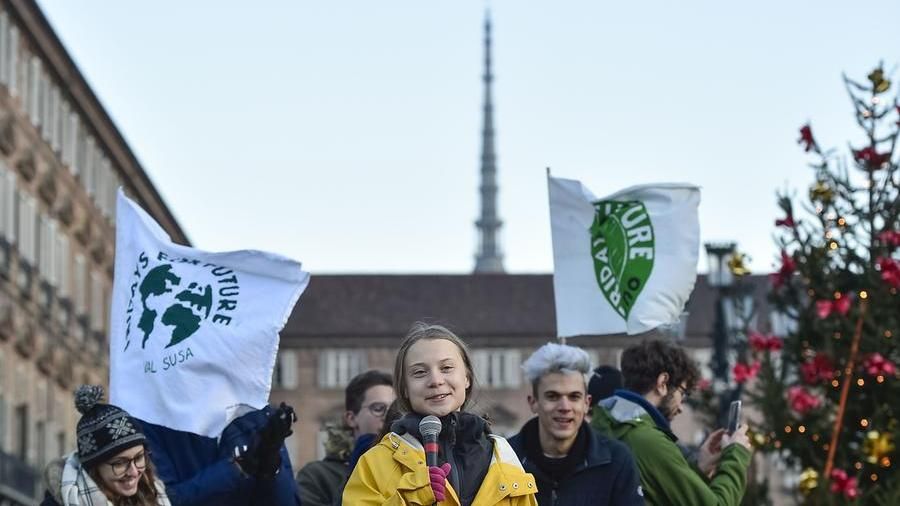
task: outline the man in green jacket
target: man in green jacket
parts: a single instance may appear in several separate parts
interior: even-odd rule
[[[682,403],[699,375],[694,363],[682,348],[663,341],[647,341],[624,350],[620,361],[625,386],[595,408],[592,423],[596,429],[623,442],[630,447],[639,468],[645,500],[648,505],[683,506],[738,506],[745,491],[751,453],[746,425],[741,425],[731,436],[721,429],[713,433],[701,446],[696,464],[691,465],[685,458],[670,427],[670,421],[682,411]]]

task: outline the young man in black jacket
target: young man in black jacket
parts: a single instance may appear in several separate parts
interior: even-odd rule
[[[591,406],[591,398],[586,391],[586,379],[591,371],[590,359],[585,351],[573,346],[548,343],[537,350],[522,366],[532,386],[532,394],[527,397],[532,410],[537,416],[525,424],[520,433],[509,440],[526,471],[535,475],[538,488],[537,501],[540,506],[588,506],[631,506],[644,504],[639,475],[633,458],[626,445],[597,434],[584,419]]]

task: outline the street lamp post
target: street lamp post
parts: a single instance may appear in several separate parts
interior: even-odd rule
[[[733,278],[727,266],[728,259],[735,251],[737,245],[733,242],[725,243],[709,243],[705,244],[708,262],[708,271],[707,280],[710,286],[716,289],[717,293],[715,307],[713,342],[713,354],[711,366],[714,379],[713,387],[719,392],[727,390],[729,381],[728,372],[728,342],[731,328],[727,320],[731,312],[727,309]]]
[[[708,280],[711,286],[717,289],[715,323],[713,339],[714,351],[711,366],[714,376],[713,386],[719,398],[718,419],[720,426],[726,425],[730,402],[741,398],[743,387],[741,383],[732,384],[730,375],[731,367],[746,353],[747,333],[755,312],[753,296],[754,288],[752,284],[743,282],[743,276],[749,273],[743,265],[743,257],[737,253],[735,242],[711,243],[705,245],[709,263],[709,271]]]

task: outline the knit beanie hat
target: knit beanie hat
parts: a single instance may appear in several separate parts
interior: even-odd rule
[[[76,409],[83,415],[77,425],[77,447],[80,461],[84,467],[90,467],[103,461],[126,449],[143,444],[145,437],[139,422],[117,406],[101,403],[103,396],[103,387],[95,385],[82,385],[76,389],[74,396]]]
[[[592,398],[592,403],[595,405],[604,399],[613,395],[616,389],[623,389],[623,378],[622,374],[617,368],[610,366],[602,366],[595,368],[588,383],[588,392]]]

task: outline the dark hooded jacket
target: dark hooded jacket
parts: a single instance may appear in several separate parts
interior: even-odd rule
[[[538,489],[537,502],[541,506],[636,506],[644,504],[640,483],[640,478],[632,455],[624,444],[603,436],[592,430],[587,423],[583,423],[568,455],[560,459],[549,459],[544,456],[540,445],[538,419],[534,418],[525,424],[520,433],[511,438],[509,442],[519,458],[526,472],[532,473],[535,477]]]

